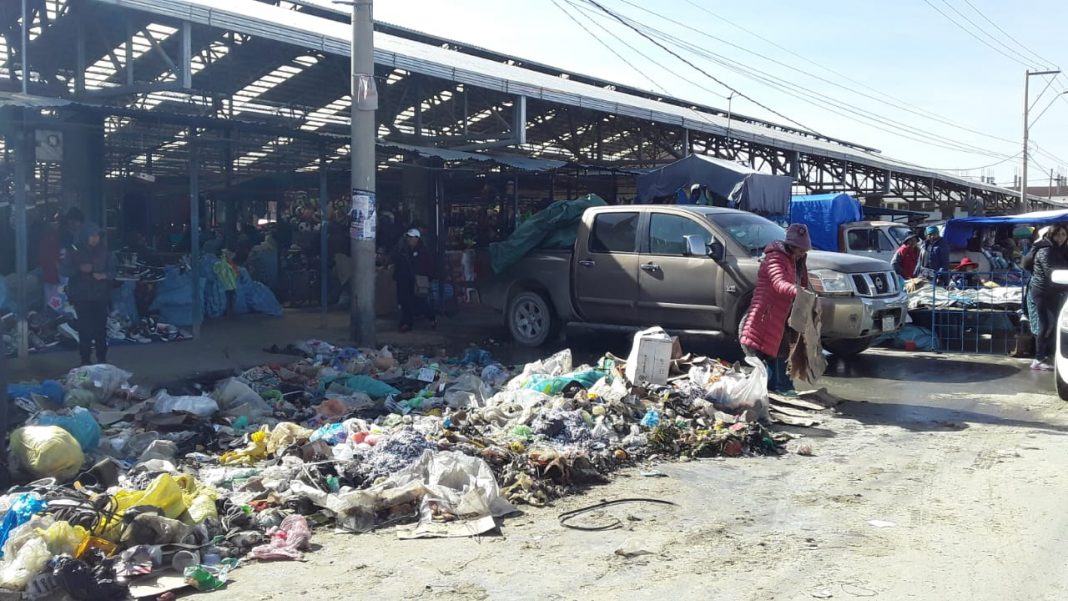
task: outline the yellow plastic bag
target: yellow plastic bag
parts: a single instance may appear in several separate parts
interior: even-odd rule
[[[230,451],[220,456],[219,461],[222,464],[232,464],[251,465],[266,458],[267,456],[267,430],[265,426],[263,429],[254,433],[250,436],[250,443],[243,449],[236,451]]]
[[[47,544],[49,550],[52,555],[74,555],[79,546],[89,537],[88,531],[80,526],[73,526],[67,521],[57,521],[44,530],[37,529],[37,533]]]
[[[183,492],[183,500],[188,507],[188,513],[190,520],[193,524],[198,524],[209,518],[217,518],[218,514],[215,502],[218,497],[218,493],[215,489],[203,484],[190,475],[183,474],[176,477],[175,480]]]
[[[79,473],[84,462],[84,455],[78,442],[70,433],[58,426],[27,426],[15,430],[10,436],[10,451],[15,464],[36,478],[54,477],[61,482],[69,480]]]
[[[272,455],[287,448],[292,445],[302,441],[307,441],[314,431],[290,422],[283,422],[278,424],[270,434],[267,444],[267,452]]]
[[[121,535],[122,527],[122,518],[125,512],[132,507],[148,505],[160,508],[166,517],[173,519],[177,519],[187,511],[188,507],[183,498],[183,491],[172,476],[168,474],[161,474],[143,491],[128,490],[124,489],[115,493],[113,497],[117,505],[117,515],[105,525],[100,535],[111,541],[117,541]]]

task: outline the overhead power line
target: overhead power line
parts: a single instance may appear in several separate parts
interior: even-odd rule
[[[1006,31],[974,5],[970,0],[962,0],[974,11],[999,31],[1003,35],[1014,42],[1017,45],[1039,60],[1045,68],[1054,67],[1054,63],[1044,58],[1019,41],[1015,36]]]
[[[953,18],[929,0],[924,0],[925,3],[957,27],[978,41],[996,52],[1013,61],[1027,68],[1032,68],[1034,65],[1028,62],[1022,61],[1018,58],[1005,52],[992,44],[969,29]]]
[[[665,48],[656,38],[725,67],[743,76],[763,83],[837,115],[845,117],[899,137],[955,151],[1002,159],[1007,155],[961,142],[940,137],[918,128],[877,115],[828,96],[714,53],[704,48],[680,41],[678,37],[613,13],[612,16],[659,46]]]
[[[865,97],[879,100],[898,109],[965,131],[1003,142],[1016,143],[1017,141],[1004,138],[980,131],[941,115],[880,90],[837,70],[810,59],[754,31],[721,16],[694,0],[683,0],[687,3],[721,22],[752,36],[790,55],[852,84],[852,86],[836,85],[840,88],[856,93],[855,87],[863,88],[874,95],[860,94]],[[803,72],[805,71],[789,64],[792,70]],[[704,32],[698,32],[707,37],[714,37]],[[822,81],[827,81],[814,75],[809,75]],[[734,46],[741,49],[746,50],[739,46]],[[638,6],[629,2],[633,6]]]
[[[943,4],[981,33],[989,39],[1010,53],[1020,58],[1026,63],[1032,63],[1032,58],[1027,56],[1004,43],[999,37],[991,34],[984,28],[976,23],[970,18],[959,10],[947,0],[941,0]]]
[[[625,20],[596,0],[585,0],[585,1],[632,30],[697,71],[725,88],[729,89],[733,94],[746,99],[763,109],[807,131],[820,136],[827,137],[807,126],[775,110],[733,87],[662,44]]]

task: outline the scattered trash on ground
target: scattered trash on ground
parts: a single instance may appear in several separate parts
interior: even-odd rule
[[[515,369],[495,362],[488,351],[472,348],[461,358],[425,356],[397,349],[355,349],[312,339],[285,346],[286,360],[219,377],[187,380],[164,389],[148,390],[130,385],[131,374],[108,364],[73,369],[64,380],[10,386],[9,391],[26,417],[11,436],[10,461],[19,485],[0,498],[0,588],[17,590],[40,587],[62,590],[76,599],[151,598],[190,587],[199,591],[221,590],[242,561],[300,561],[310,549],[315,527],[328,526],[359,533],[394,525],[399,539],[478,536],[494,530],[521,505],[541,506],[578,488],[602,482],[617,468],[670,457],[781,455],[792,435],[768,429],[771,423],[816,424],[820,413],[840,401],[823,392],[795,397],[769,397],[761,369],[682,354],[677,341],[654,329],[635,338],[635,366],[608,354],[595,365],[574,365],[569,350]],[[561,515],[562,525],[585,530],[618,529],[620,522],[585,524],[577,519],[593,507]],[[621,503],[673,505],[661,499],[622,499],[598,504],[595,508]],[[646,477],[666,477],[665,473],[648,468],[638,473]]]

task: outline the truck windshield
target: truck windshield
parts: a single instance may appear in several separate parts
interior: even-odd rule
[[[732,239],[747,249],[751,256],[760,256],[769,243],[785,239],[785,230],[780,226],[760,216],[744,213],[731,213],[729,214],[710,214],[706,216],[711,222],[725,230]]]
[[[897,226],[889,228],[889,231],[894,243],[899,246],[904,243],[905,239],[912,234],[912,230],[905,226]]]

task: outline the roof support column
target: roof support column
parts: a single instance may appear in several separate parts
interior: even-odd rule
[[[527,136],[527,105],[525,96],[516,96],[514,104],[513,127],[513,132],[514,144],[519,145],[526,144]]]
[[[16,310],[16,335],[17,357],[22,358],[28,357],[28,331],[27,316],[28,312],[26,282],[28,270],[28,248],[27,207],[30,188],[30,174],[33,168],[33,159],[34,145],[26,126],[26,109],[16,109],[19,116],[18,123],[14,130],[15,154],[14,193],[14,222],[17,283],[15,292]]]
[[[127,16],[124,20],[126,41],[124,45],[125,47],[125,77],[126,85],[132,87],[134,83],[134,63],[132,39],[134,34],[129,22],[129,18]],[[81,21],[79,21],[79,27],[81,27]],[[83,68],[79,70],[85,70]]]
[[[75,93],[79,95],[83,94],[85,91],[86,53],[85,40],[85,19],[76,19],[75,30]],[[126,46],[131,47],[128,39]],[[129,51],[126,58],[129,61]]]

